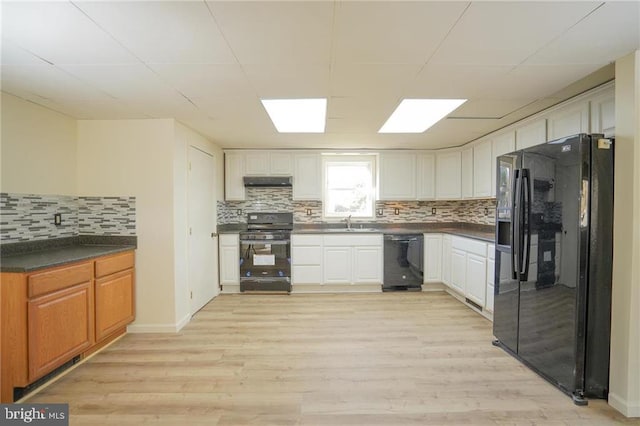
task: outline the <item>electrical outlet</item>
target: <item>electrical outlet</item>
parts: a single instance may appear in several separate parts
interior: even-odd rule
[[[57,226],[61,225],[62,221],[61,214],[59,213],[55,213],[54,216],[54,224]]]
[[[237,215],[240,216],[242,215],[242,211],[241,209],[237,209]]]
[[[488,208],[484,208],[484,215],[487,216],[488,216],[489,212]]]
[[[384,209],[381,208],[377,209],[377,216],[383,216],[383,210]]]
[[[436,209],[434,206],[431,210],[431,214],[434,215],[436,215]]]
[[[395,208],[394,211],[394,215],[398,215],[400,214],[400,210],[399,208]]]
[[[311,216],[312,214],[312,209],[306,209],[306,214],[307,216]]]

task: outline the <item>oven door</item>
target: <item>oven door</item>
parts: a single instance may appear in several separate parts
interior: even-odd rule
[[[262,240],[240,239],[240,289],[242,292],[247,291],[291,291],[291,269],[290,240]]]

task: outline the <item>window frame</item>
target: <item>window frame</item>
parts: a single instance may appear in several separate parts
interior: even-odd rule
[[[353,219],[371,220],[375,219],[375,212],[377,197],[377,170],[378,158],[377,154],[371,153],[347,153],[343,154],[322,154],[322,220],[329,222],[337,222],[342,221],[350,215],[352,215]],[[371,209],[364,215],[353,215],[353,213],[335,214],[328,214],[328,194],[329,190],[328,169],[333,163],[368,163],[371,173],[371,188],[370,192],[371,204]]]

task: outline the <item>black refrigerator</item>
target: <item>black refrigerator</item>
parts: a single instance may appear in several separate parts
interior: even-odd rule
[[[497,160],[497,179],[494,333],[498,345],[573,398],[577,404],[586,404],[586,397],[606,398],[608,391],[610,334],[613,212],[613,141],[598,134],[579,134],[500,156]]]

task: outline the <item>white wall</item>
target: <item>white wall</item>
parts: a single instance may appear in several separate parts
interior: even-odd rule
[[[1,173],[0,188],[1,192],[40,194],[76,195],[76,120],[64,115],[6,93],[0,92],[1,102]]]
[[[610,382],[609,404],[627,416],[640,418],[640,51],[631,54],[616,61],[616,118],[615,145],[614,242]]]
[[[176,327],[175,309],[174,240],[174,213],[173,208],[174,178],[173,174],[174,158],[174,119],[154,119],[150,120],[78,120],[78,175],[78,193],[83,194],[99,194],[103,196],[117,195],[122,196],[128,195],[136,197],[138,247],[136,255],[136,320],[130,327],[131,331],[165,332],[174,331]]]

